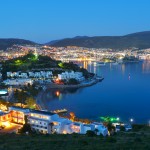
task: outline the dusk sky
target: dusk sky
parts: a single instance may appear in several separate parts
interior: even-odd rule
[[[123,35],[130,33],[142,31],[146,31],[150,30],[150,0],[1,0],[0,5],[0,38],[21,38],[30,40],[41,43],[45,43],[53,40],[70,37],[79,36],[90,36]]]

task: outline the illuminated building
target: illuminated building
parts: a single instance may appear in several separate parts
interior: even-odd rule
[[[8,113],[0,112],[0,126],[4,126],[9,125],[9,124],[11,120],[11,115]]]
[[[89,130],[93,131],[96,129],[98,129],[97,135],[101,134],[105,136],[108,134],[108,130],[107,129],[104,125],[99,123],[85,124],[79,122],[75,122],[70,120],[66,118],[59,117],[57,114],[45,111],[33,110],[23,108],[14,106],[13,107],[9,107],[9,111],[7,113],[1,112],[0,113],[0,125],[7,126],[11,125],[11,121],[13,123],[20,124],[24,124],[25,122],[25,116],[27,116],[27,120],[31,127],[31,129],[37,132],[45,134],[50,134],[54,133],[63,134],[70,134],[74,133],[85,134]]]
[[[29,113],[29,109],[25,109],[20,107],[12,106],[13,107],[9,107],[9,113],[11,116],[11,121],[15,123],[24,124],[25,122],[25,115],[28,115]]]
[[[38,132],[46,134],[47,133],[49,133],[49,135],[52,131],[52,126],[51,124],[53,121],[54,120],[60,117],[56,114],[50,112],[42,111],[35,110],[31,110],[29,115],[28,118],[28,122],[31,126],[32,130],[34,130]]]

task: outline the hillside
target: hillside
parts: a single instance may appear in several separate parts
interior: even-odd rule
[[[3,39],[1,37],[0,42],[0,50],[4,50],[8,48],[9,47],[10,47],[15,44],[19,44],[23,45],[26,44],[33,45],[37,44],[33,42],[28,40],[21,39],[17,39],[13,38]]]
[[[73,38],[68,38],[53,42],[47,44],[54,46],[77,46],[81,47],[96,48],[105,48],[120,49],[134,47],[141,48],[139,49],[146,48],[150,48],[150,31],[147,31],[143,32],[139,32],[131,34],[130,34],[123,36],[99,36],[89,37],[85,36],[81,37],[80,36]]]
[[[128,133],[123,132],[117,133],[118,134],[111,137],[94,136],[82,135],[75,134],[65,135],[59,135],[55,134],[51,135],[33,134],[29,135],[19,134],[2,134],[1,132],[0,139],[0,149],[3,150],[130,150],[146,150],[150,149],[150,129],[145,129],[147,130],[142,130],[138,132],[126,132]]]

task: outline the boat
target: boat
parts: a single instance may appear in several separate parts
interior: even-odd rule
[[[100,83],[103,79],[104,81],[104,77],[97,76],[96,78]]]
[[[104,62],[94,62],[94,66],[105,66],[107,64]]]
[[[118,62],[113,62],[112,65],[118,65]]]

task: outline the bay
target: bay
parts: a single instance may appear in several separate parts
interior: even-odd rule
[[[77,63],[92,72],[104,77],[104,80],[92,86],[78,89],[61,90],[59,89],[48,89],[42,93],[42,98],[41,100],[44,107],[50,111],[53,110],[66,108],[70,112],[74,112],[77,117],[82,118],[87,118],[99,121],[101,116],[108,116],[119,117],[121,121],[129,122],[132,117],[135,123],[147,123],[150,119],[150,61],[140,61],[142,62],[132,63],[115,64],[109,63],[104,66],[96,66],[93,64],[87,62],[83,62]]]

